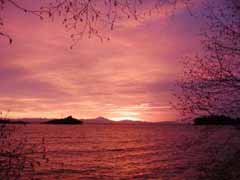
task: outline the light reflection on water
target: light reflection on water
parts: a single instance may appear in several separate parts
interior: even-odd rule
[[[239,132],[232,127],[214,127],[210,128],[198,127],[187,125],[116,125],[93,125],[85,124],[78,126],[56,125],[28,125],[17,132],[17,137],[27,136],[29,144],[40,144],[44,143],[44,151],[35,152],[34,157],[37,158],[45,157],[40,166],[36,168],[35,177],[42,180],[63,179],[71,180],[78,179],[174,179],[196,179],[203,173],[199,170],[212,158],[218,159],[216,149],[222,149],[227,137],[226,135],[235,137],[231,139],[231,147],[236,147],[233,151],[240,149]],[[234,153],[227,149],[221,157]],[[28,175],[25,175],[26,180]]]

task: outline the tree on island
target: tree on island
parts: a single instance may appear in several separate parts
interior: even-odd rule
[[[182,113],[183,117],[187,119],[199,116],[206,115],[212,116],[215,115],[223,115],[235,118],[240,117],[240,1],[236,0],[224,0],[223,3],[213,2],[207,4],[204,16],[206,21],[205,28],[202,32],[203,39],[202,44],[202,52],[198,55],[184,59],[184,71],[178,84],[180,91],[177,96],[178,100],[177,101],[176,108]]]

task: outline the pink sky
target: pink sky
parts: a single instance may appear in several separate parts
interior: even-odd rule
[[[169,103],[173,100],[171,89],[174,89],[174,83],[181,71],[181,65],[179,61],[181,57],[192,53],[198,49],[197,33],[199,28],[197,21],[184,10],[180,8],[175,14],[174,18],[165,15],[151,17],[139,23],[132,21],[118,23],[116,30],[111,33],[111,41],[102,43],[96,38],[82,40],[71,51],[70,47],[71,43],[69,35],[61,25],[56,22],[40,21],[37,17],[27,16],[20,12],[8,12],[9,22],[5,27],[15,40],[11,46],[4,38],[0,38],[0,79],[1,83],[0,100],[0,107],[2,111],[10,110],[9,117],[46,117],[50,118],[71,115],[80,118],[102,116],[113,119],[127,119],[151,121],[174,120],[179,118]]]

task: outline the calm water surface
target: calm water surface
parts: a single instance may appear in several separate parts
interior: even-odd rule
[[[196,127],[188,125],[91,125],[86,124],[78,126],[58,125],[28,125],[17,130],[17,137],[26,136],[29,144],[38,145],[38,149],[34,152],[33,157],[41,162],[39,166],[35,169],[34,177],[42,180],[67,179],[65,180],[90,179],[167,179],[196,179],[208,171],[210,166],[217,161],[232,156],[236,151],[240,149],[240,142],[239,131],[231,127]],[[232,137],[229,141],[228,137]],[[27,175],[24,176],[27,180]],[[231,148],[229,149],[229,143]]]

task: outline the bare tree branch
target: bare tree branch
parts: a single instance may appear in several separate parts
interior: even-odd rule
[[[5,19],[1,16],[1,12],[7,11],[6,5],[8,4],[12,6],[15,10],[19,10],[30,15],[38,16],[40,19],[49,18],[53,20],[57,18],[61,19],[63,25],[70,34],[70,36],[73,41],[73,45],[77,44],[81,38],[85,35],[89,38],[94,37],[94,36],[100,39],[101,41],[110,39],[108,33],[104,33],[105,31],[114,29],[116,23],[121,21],[125,21],[129,19],[132,19],[137,21],[160,11],[161,7],[171,7],[172,10],[176,9],[178,3],[184,3],[190,11],[189,4],[190,0],[155,0],[151,1],[147,0],[97,0],[99,1],[91,0],[50,0],[45,3],[41,1],[37,1],[39,4],[39,8],[36,10],[27,8],[26,3],[15,0],[0,0],[0,36],[11,37],[8,33],[3,30],[4,23],[3,23]]]

